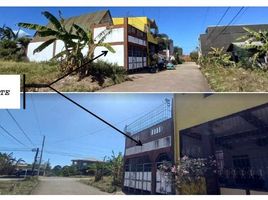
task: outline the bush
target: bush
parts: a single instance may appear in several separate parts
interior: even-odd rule
[[[0,43],[0,59],[4,60],[8,60],[19,61],[27,60],[26,54],[25,50],[22,45],[17,42],[19,41],[7,40],[1,40]]]
[[[98,61],[94,63],[91,63],[89,67],[88,68],[88,75],[92,76],[93,81],[97,81],[101,87],[104,83],[106,78],[110,78],[113,82],[115,84],[120,83],[124,81],[126,77],[126,71],[123,67],[119,67],[118,65],[102,61]]]
[[[196,62],[198,61],[198,58],[199,56],[197,51],[192,51],[190,54],[191,61]]]

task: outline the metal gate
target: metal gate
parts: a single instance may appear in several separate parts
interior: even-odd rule
[[[125,166],[124,179],[124,187],[125,187],[129,190],[133,191],[134,192],[147,192],[151,193],[152,187],[152,164],[150,163],[143,163],[145,164],[127,165]]]
[[[157,164],[156,179],[156,193],[163,194],[172,194],[173,177],[172,176],[171,172],[164,172],[160,170],[159,171],[159,166],[163,164],[164,164],[164,162],[158,162]]]

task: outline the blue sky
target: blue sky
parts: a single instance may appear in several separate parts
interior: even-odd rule
[[[30,148],[41,147],[42,135],[46,135],[45,151],[53,152],[57,152],[57,154],[44,153],[43,160],[50,159],[52,165],[61,164],[61,165],[70,164],[71,159],[85,157],[101,159],[105,156],[110,156],[113,150],[115,153],[124,152],[124,144],[125,140],[124,136],[110,128],[98,120],[57,94],[27,94],[27,106],[26,110],[9,110],[19,123],[28,136],[32,139],[35,146],[31,146],[31,144],[22,133],[8,114],[7,110],[0,110],[0,125],[25,144]],[[68,94],[68,96],[95,113],[116,126],[121,130],[124,130],[125,125],[129,124],[135,120],[153,109],[163,103],[165,98],[172,98],[171,94]],[[14,151],[14,155],[18,158],[22,158],[27,162],[33,162],[34,152],[28,151],[24,151],[26,148],[7,135],[1,128],[0,131],[0,152],[6,152],[3,150],[20,150]],[[66,156],[58,155],[58,152],[64,152],[72,155]]]
[[[45,18],[41,14],[42,11],[47,10],[57,15],[59,9],[62,11],[64,17],[68,17],[99,10],[108,9],[110,10],[113,17],[132,16],[147,16],[150,18],[155,19],[161,32],[165,32],[174,40],[174,44],[183,47],[185,53],[187,54],[193,50],[198,44],[198,38],[199,34],[204,32],[207,26],[212,25],[216,25],[219,20],[225,11],[226,7],[155,7],[108,7],[110,8],[102,7],[57,7],[51,8],[41,7],[23,7],[17,8],[1,7],[0,10],[1,15],[0,20],[0,25],[5,24],[12,27],[14,30],[18,29],[15,25],[19,22],[28,22],[46,24],[47,22]],[[240,14],[233,24],[249,24],[268,23],[267,12],[268,14],[268,7],[247,7]],[[240,8],[241,7],[232,7],[228,12],[226,16],[222,21],[220,25],[227,25]],[[28,31],[29,33],[33,33]]]

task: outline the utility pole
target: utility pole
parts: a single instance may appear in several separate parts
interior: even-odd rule
[[[45,138],[45,136],[43,136],[42,146],[41,151],[39,163],[37,176],[38,175],[39,177],[40,170],[42,159],[43,152],[44,148]]]
[[[37,161],[37,157],[39,153],[39,148],[35,149],[32,151],[36,151],[35,158],[34,156],[34,161],[32,167],[32,176],[34,176],[34,172],[36,163]]]

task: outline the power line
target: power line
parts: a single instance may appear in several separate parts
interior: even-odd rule
[[[12,119],[15,123],[17,126],[21,131],[27,139],[31,144],[33,146],[35,146],[33,142],[30,138],[25,132],[22,128],[21,126],[12,114],[7,108],[6,110],[7,112]]]
[[[210,7],[207,7],[205,11],[204,20],[202,24],[201,22],[200,33],[202,31],[203,27],[205,24],[207,20],[208,15]]]
[[[87,156],[79,154],[64,152],[52,151],[48,151],[46,150],[43,152],[47,152],[45,153],[55,155],[64,156],[78,158],[89,158]]]
[[[13,139],[18,143],[28,148],[30,148],[28,146],[23,143],[18,139],[14,136],[8,131],[0,124],[0,128]]]
[[[228,7],[223,14],[218,22],[215,27],[208,36],[207,39],[207,41],[215,30],[215,28],[219,26],[219,25],[222,21],[223,19],[226,15],[230,9],[232,7]]]
[[[66,141],[72,140],[83,137],[90,135],[92,135],[107,129],[109,129],[109,127],[103,127],[105,128],[101,128],[96,130],[89,133],[88,133],[74,137],[70,138],[62,139],[63,140],[58,140],[54,142],[53,143],[53,144]],[[148,111],[146,111],[130,117],[116,123],[114,124],[117,125],[118,125],[127,121],[130,119],[135,118],[141,116],[141,117],[148,113]],[[160,105],[156,108],[155,107],[152,111],[157,109],[162,106],[162,104]]]
[[[235,23],[240,19],[243,14],[244,16],[244,14],[249,8],[250,7],[245,7],[244,11],[242,12],[240,16],[238,16],[236,20],[233,22]]]
[[[223,29],[213,40],[211,43],[212,43],[226,30],[233,22],[238,16],[242,11],[244,8],[245,7],[241,7],[240,9],[236,14],[231,20]]]

